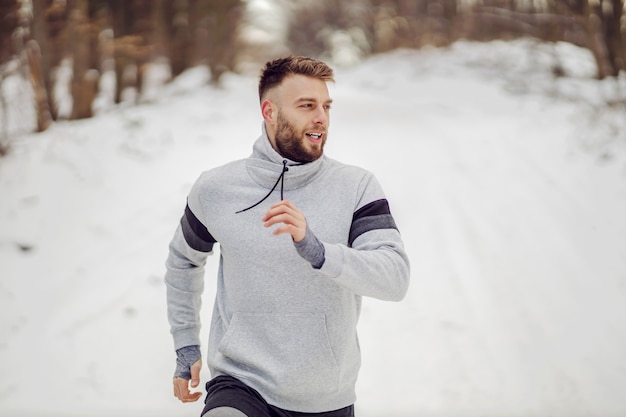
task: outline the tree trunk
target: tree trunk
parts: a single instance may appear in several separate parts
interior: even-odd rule
[[[137,97],[141,96],[144,84],[145,72],[152,55],[155,27],[155,18],[157,15],[155,5],[159,5],[153,0],[134,0],[133,19],[133,25],[132,30],[133,34],[137,36],[138,43],[132,52],[132,58],[135,62],[137,67],[135,83],[137,90]]]
[[[40,132],[46,130],[52,122],[52,118],[49,107],[48,93],[46,88],[42,71],[42,57],[41,50],[36,41],[32,40],[27,45],[27,54],[30,72],[30,80],[35,96],[35,102],[37,118],[37,131]]]
[[[18,13],[20,4],[18,0],[0,0],[0,17],[1,21],[0,28],[0,64],[4,63],[15,55],[16,51],[14,45],[14,31],[18,28],[19,22]]]
[[[242,3],[238,0],[222,0],[212,2],[213,6],[209,10],[207,17],[209,36],[206,45],[208,56],[208,64],[211,71],[211,83],[215,85],[219,84],[223,74],[233,68],[236,53],[237,43],[237,30],[242,14]]]
[[[120,103],[122,98],[122,93],[127,84],[124,78],[124,72],[129,63],[125,50],[124,45],[126,37],[130,34],[131,18],[131,14],[130,1],[120,0],[111,0],[109,5],[112,15],[112,23],[114,35],[114,52],[113,52],[115,64],[116,85],[114,99],[115,103]]]
[[[597,66],[597,78],[602,79],[614,75],[614,71],[609,52],[606,36],[606,29],[604,15],[602,8],[602,0],[592,4],[588,1],[584,1],[584,17],[586,25],[588,37],[589,47],[595,59]]]
[[[92,104],[97,92],[98,82],[98,70],[90,67],[92,61],[91,56],[91,38],[93,32],[91,24],[89,20],[89,4],[88,0],[73,0],[70,12],[69,30],[71,42],[73,65],[73,73],[71,89],[73,102],[71,119],[82,119],[93,116]]]
[[[0,25],[0,70],[3,70],[3,64],[13,59],[17,54],[14,39],[14,34],[19,25],[18,12],[20,3],[16,0],[2,0],[0,3],[0,18],[2,22]],[[9,103],[0,88],[0,157],[9,151],[9,143],[8,120],[9,116],[7,111]],[[0,72],[0,87],[7,74]]]
[[[234,63],[236,55],[238,28],[242,15],[242,9],[243,5],[240,0],[198,0],[198,14],[204,17],[199,23],[200,27],[192,29],[206,31],[207,36],[204,48],[208,65],[211,71],[211,83],[215,85],[219,84],[221,76],[226,72],[234,67]]]
[[[41,72],[48,102],[48,107],[54,121],[58,118],[58,107],[53,93],[54,89],[54,72],[68,52],[67,45],[67,10],[65,5],[53,0],[32,0],[33,14],[33,37],[40,49],[41,53]]]
[[[164,9],[165,24],[167,36],[167,47],[172,77],[179,75],[190,66],[193,46],[192,37],[192,30],[189,23],[190,19],[189,5],[187,0],[172,0],[165,2]]]
[[[626,55],[624,39],[623,37],[626,36],[626,26],[622,34],[621,21],[626,18],[623,11],[624,7],[621,0],[603,0],[607,2],[607,7],[604,8],[605,12],[604,18],[606,25],[606,40],[609,58],[612,65],[613,73],[612,75],[617,77],[622,69],[626,72]]]

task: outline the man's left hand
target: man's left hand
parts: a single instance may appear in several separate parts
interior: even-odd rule
[[[287,200],[282,200],[271,207],[262,219],[265,227],[270,227],[275,224],[282,223],[282,225],[274,230],[273,234],[276,235],[286,233],[290,234],[294,242],[300,242],[306,236],[307,225],[305,216],[297,207]]]

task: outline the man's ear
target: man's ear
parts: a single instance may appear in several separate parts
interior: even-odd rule
[[[274,119],[275,107],[273,103],[269,99],[265,99],[261,104],[261,108],[263,119],[264,119],[266,123],[274,124]]]

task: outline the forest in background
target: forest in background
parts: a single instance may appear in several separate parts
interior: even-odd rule
[[[240,70],[251,63],[257,66],[274,57],[290,53],[308,55],[337,62],[349,63],[367,56],[400,48],[444,47],[460,39],[483,41],[532,37],[545,42],[569,42],[589,49],[595,58],[598,79],[617,77],[626,70],[626,14],[624,0],[318,0],[312,1],[260,0],[0,0],[0,155],[8,151],[12,136],[23,132],[13,132],[8,127],[10,95],[4,85],[5,80],[16,76],[28,81],[32,94],[32,109],[36,119],[31,130],[44,131],[56,120],[88,118],[94,116],[94,102],[100,91],[104,74],[114,74],[113,103],[122,103],[124,91],[132,88],[136,102],[141,99],[147,70],[155,63],[165,64],[168,69],[167,79],[171,80],[189,68],[205,64],[209,70],[211,83],[218,85],[223,74]],[[71,99],[71,110],[60,112],[58,87],[62,68],[69,68],[68,88]],[[555,61],[554,76],[562,76],[563,69]]]

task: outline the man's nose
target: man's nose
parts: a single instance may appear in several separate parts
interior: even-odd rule
[[[323,106],[319,106],[318,108],[317,106],[314,116],[314,123],[319,124],[327,124],[328,120],[328,112]]]

